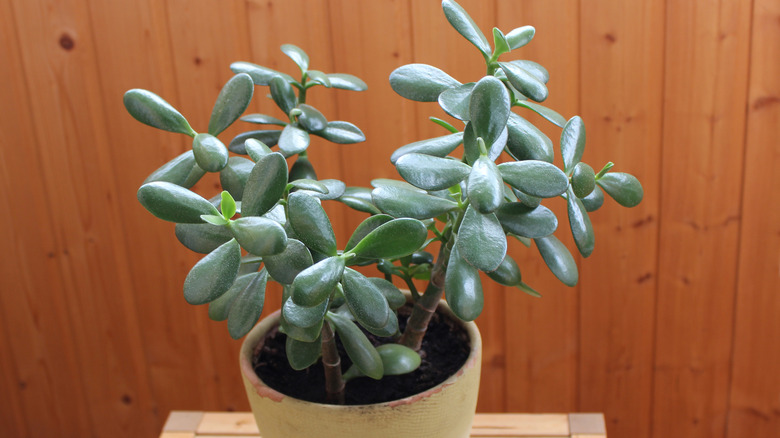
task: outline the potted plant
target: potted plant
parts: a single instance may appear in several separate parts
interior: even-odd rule
[[[139,89],[127,91],[123,102],[132,116],[147,125],[191,136],[193,148],[153,172],[138,191],[138,199],[154,216],[176,223],[176,237],[189,249],[207,255],[191,269],[184,283],[184,298],[191,304],[209,304],[209,317],[226,321],[231,337],[244,338],[241,361],[249,397],[264,436],[352,436],[343,431],[353,429],[356,436],[467,436],[475,405],[479,371],[479,335],[472,322],[484,307],[480,271],[497,283],[539,296],[521,277],[519,267],[506,251],[509,236],[537,249],[555,277],[572,287],[578,280],[576,263],[566,247],[553,235],[559,221],[541,201],[561,197],[567,205],[569,227],[579,252],[586,258],[594,249],[594,236],[588,213],[601,208],[605,192],[627,208],[642,201],[642,185],[630,174],[613,172],[609,162],[598,173],[582,161],[586,133],[581,117],[565,118],[541,104],[547,97],[548,72],[539,64],[525,60],[502,61],[502,56],[531,42],[535,30],[529,25],[505,33],[494,27],[492,46],[464,9],[452,0],[442,0],[443,13],[455,30],[477,48],[486,64],[486,76],[464,84],[435,67],[423,64],[404,65],[390,74],[390,85],[399,95],[415,101],[436,102],[463,127],[432,117],[448,133],[399,147],[390,158],[403,180],[374,179],[372,188],[350,187],[336,179],[319,179],[306,153],[313,135],[341,144],[365,141],[363,133],[350,122],[330,120],[306,101],[309,90],[318,87],[363,91],[368,87],[354,75],[324,73],[310,68],[307,53],[292,44],[281,47],[300,69],[300,78],[243,61],[230,65],[236,75],[225,84],[215,103],[206,133],[197,133],[177,110],[154,93]],[[345,382],[412,374],[430,354],[421,344],[432,322],[446,324],[447,315],[468,323],[447,326],[470,336],[454,376],[419,394],[378,403],[345,406]],[[273,339],[294,371],[321,367],[323,403],[305,403],[280,393],[255,373],[258,358]],[[336,200],[369,215],[355,230],[345,246],[339,250],[329,218],[321,204]],[[562,129],[560,144],[563,168],[553,165],[554,142],[514,110],[535,112]],[[256,86],[266,86],[284,116],[245,114]],[[283,285],[282,309],[256,326],[261,314],[268,280]],[[218,172],[223,191],[208,199],[189,190],[206,172]],[[242,132],[226,145],[216,137],[239,118],[248,123],[281,127]],[[394,284],[393,279],[410,289],[406,297]],[[279,410],[291,403],[298,412],[290,414]],[[375,276],[365,276],[365,266],[375,266]],[[419,291],[415,279],[428,283]],[[274,417],[283,424],[270,425]]]

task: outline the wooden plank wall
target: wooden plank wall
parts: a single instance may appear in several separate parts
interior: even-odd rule
[[[232,60],[248,60],[290,72],[295,69],[277,49],[288,41],[309,50],[314,68],[357,74],[370,85],[367,93],[320,91],[311,97],[329,118],[354,121],[370,141],[349,147],[320,143],[312,153],[322,176],[340,178],[354,185],[366,185],[372,177],[395,177],[387,156],[399,145],[443,133],[425,118],[442,114],[435,104],[413,104],[394,95],[387,82],[389,71],[408,62],[434,63],[465,83],[482,73],[481,57],[447,25],[436,0],[228,0],[105,1],[91,0],[13,0],[0,3],[0,227],[4,232],[0,278],[0,425],[3,436],[155,436],[170,410],[247,410],[235,360],[239,343],[228,338],[224,325],[208,321],[205,309],[185,305],[179,289],[196,256],[177,246],[170,226],[151,217],[135,200],[136,188],[150,171],[190,146],[182,138],[139,125],[124,112],[120,97],[128,88],[150,88],[177,106],[197,126],[204,126]],[[528,23],[537,27],[537,38],[519,55],[542,63],[552,72],[550,104],[566,116],[583,115],[589,132],[585,161],[598,168],[609,159],[644,182],[645,201],[630,211],[609,202],[592,218],[598,239],[593,257],[580,261],[581,281],[575,289],[560,285],[539,261],[536,252],[514,244],[509,251],[521,262],[525,280],[544,293],[543,299],[489,285],[486,310],[479,320],[485,342],[481,412],[605,412],[610,437],[664,437],[721,438],[780,436],[780,178],[780,7],[776,0],[697,0],[638,2],[611,0],[462,0],[486,34],[496,24],[505,31]],[[329,205],[341,242],[364,215]],[[273,111],[262,97],[252,104],[255,111]],[[215,180],[200,184],[208,191]]]

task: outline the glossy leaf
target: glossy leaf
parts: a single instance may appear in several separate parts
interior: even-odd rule
[[[464,9],[453,0],[442,0],[442,7],[446,17],[455,30],[481,51],[485,56],[489,56],[491,52],[490,46],[486,38],[474,21]]]
[[[526,206],[531,208],[535,208],[541,204],[541,198],[523,193],[523,192],[516,189],[512,188],[512,192],[517,196],[518,201],[522,202]]]
[[[421,363],[421,358],[419,354],[409,347],[394,343],[379,345],[376,349],[382,359],[385,376],[392,375],[400,375],[409,373],[417,369]]]
[[[470,205],[466,211],[458,232],[457,245],[459,253],[465,260],[478,269],[485,272],[491,272],[498,268],[507,253],[507,243],[505,235],[500,223],[494,213],[481,214]]]
[[[233,238],[232,234],[226,227],[220,226],[216,226],[207,223],[189,224],[180,223],[175,225],[175,234],[178,240],[187,248],[197,253],[208,254],[221,245]]]
[[[302,342],[288,336],[286,340],[286,355],[291,368],[295,370],[303,370],[317,362],[321,354],[321,338],[319,338],[313,342]]]
[[[581,199],[583,205],[588,212],[592,212],[598,210],[603,204],[604,200],[604,196],[603,192],[600,187],[596,185],[591,193],[585,197]]]
[[[280,130],[259,130],[257,131],[249,131],[238,135],[232,139],[228,146],[229,150],[234,153],[246,155],[247,151],[245,147],[245,142],[249,139],[253,139],[258,141],[267,146],[273,146],[277,144],[282,131]]]
[[[147,125],[163,130],[180,133],[192,136],[197,134],[191,127],[183,115],[167,102],[157,95],[149,91],[141,89],[131,89],[125,93],[123,98],[125,107],[129,114],[137,120]]]
[[[329,301],[327,297],[320,303],[310,307],[301,306],[295,303],[294,299],[289,299],[285,301],[281,309],[283,318],[290,324],[302,328],[309,328],[321,323],[329,307]]]
[[[322,113],[312,106],[304,104],[300,104],[298,107],[302,113],[298,119],[302,127],[311,132],[317,132],[326,128],[328,121]]]
[[[589,217],[585,208],[580,199],[575,196],[571,190],[569,190],[567,200],[567,209],[570,226],[575,243],[579,251],[583,257],[589,257],[593,251],[595,242],[594,231]]]
[[[366,277],[362,274],[350,268],[345,268],[342,283],[344,296],[353,316],[361,325],[374,328],[380,328],[385,326],[392,313],[386,300],[380,289]]]
[[[407,154],[414,153],[418,153],[438,157],[444,157],[451,153],[463,140],[463,133],[456,133],[410,143],[395,150],[391,156],[390,160],[393,164],[397,163],[398,159]]]
[[[521,282],[517,287],[521,290],[529,295],[530,295],[537,298],[541,298],[542,296],[541,294],[526,284]]]
[[[537,247],[544,261],[552,273],[562,282],[566,285],[572,287],[578,282],[578,276],[577,265],[567,248],[553,234],[545,237],[534,239]]]
[[[492,145],[505,130],[510,111],[510,104],[509,95],[503,83],[498,79],[492,76],[488,76],[481,79],[475,86],[472,92],[469,105],[470,120],[476,137],[481,137],[487,145]]]
[[[315,171],[313,166],[306,156],[299,156],[291,168],[289,172],[289,181],[293,181],[303,179],[317,180],[317,175]]]
[[[417,219],[401,218],[389,221],[379,226],[363,237],[355,247],[348,251],[359,257],[373,259],[396,259],[410,254],[419,249],[427,239],[428,231],[424,224]]]
[[[535,28],[532,26],[523,26],[512,30],[506,34],[506,40],[510,48],[514,50],[524,46],[531,41],[535,34]]]
[[[471,171],[471,167],[466,164],[456,160],[432,156],[419,153],[407,153],[399,158],[395,164],[400,175],[407,181],[413,185],[420,188],[433,191],[446,189],[459,183],[467,177]]]
[[[333,179],[324,179],[317,182],[326,188],[326,193],[309,192],[311,195],[316,197],[321,200],[334,200],[340,198],[344,194],[346,189],[346,185],[342,181]]]
[[[296,305],[307,307],[317,306],[329,297],[336,285],[341,280],[345,265],[345,258],[336,256],[338,257],[328,257],[307,268],[297,275],[292,284],[292,298]]]
[[[433,102],[437,101],[439,94],[445,90],[460,85],[460,83],[445,72],[435,67],[425,64],[408,64],[398,68],[391,73],[389,78],[392,89],[398,94],[407,99],[422,102]]]
[[[458,253],[458,244],[452,251],[446,270],[445,283],[445,291],[448,304],[455,315],[462,320],[467,321],[471,321],[477,318],[481,314],[484,304],[483,290],[478,270],[464,260]]]
[[[280,77],[275,77],[269,83],[270,87],[271,97],[277,105],[285,114],[289,114],[297,105],[297,99],[294,91],[290,83]]]
[[[307,54],[303,50],[296,46],[292,44],[285,44],[281,46],[281,51],[286,55],[291,58],[300,69],[303,74],[308,70],[309,64],[309,58]]]
[[[467,188],[468,198],[475,209],[480,213],[484,214],[491,213],[497,209],[501,204],[503,200],[503,188],[504,186],[501,175],[495,163],[486,156],[482,155],[476,160],[469,175]]]
[[[326,74],[320,71],[316,70],[308,70],[306,74],[307,74],[309,83],[305,86],[310,87],[312,83],[319,84],[324,86],[327,88],[331,88],[332,86],[330,79]]]
[[[529,109],[535,112],[552,123],[559,127],[563,128],[567,122],[565,118],[555,111],[551,109],[536,103],[527,101],[520,101],[518,105]]]
[[[196,305],[208,303],[216,299],[228,290],[236,279],[241,260],[241,253],[239,243],[232,239],[207,255],[193,266],[186,278],[184,284],[184,298],[190,304]]]
[[[361,130],[355,125],[345,121],[332,121],[327,124],[326,128],[314,134],[334,143],[341,144],[351,144],[365,141],[365,136]]]
[[[231,223],[230,227],[234,236],[242,247],[250,253],[260,256],[264,256],[278,254],[285,249],[287,242],[287,236],[284,229],[280,224],[273,220],[254,216],[250,216],[237,219]]]
[[[199,195],[189,190],[168,182],[158,181],[144,184],[138,190],[137,197],[141,204],[153,215],[163,220],[179,223],[202,223],[201,215],[219,215],[218,211],[214,205]]]
[[[202,215],[201,218],[204,221],[210,224],[219,226],[226,225],[227,225],[229,221],[222,216],[220,215]]]
[[[517,264],[511,256],[507,255],[496,270],[487,273],[488,277],[500,284],[507,286],[516,286],[522,283],[522,278],[520,270]]]
[[[295,278],[303,271],[313,265],[312,255],[303,243],[294,239],[288,239],[285,249],[280,253],[264,257],[263,261],[268,272],[275,281],[284,284],[292,284]]]
[[[470,120],[470,104],[471,94],[476,84],[472,82],[444,90],[439,95],[437,100],[442,109],[448,114],[457,119],[464,121]]]
[[[192,149],[183,153],[159,168],[147,177],[143,184],[156,181],[162,181],[172,183],[185,188],[190,188],[207,173],[197,165]]]
[[[318,200],[306,194],[300,193],[291,193],[288,198],[288,215],[290,223],[299,239],[308,247],[319,253],[331,256],[335,256],[337,252],[335,235],[329,219]]]
[[[389,306],[392,310],[396,310],[407,303],[406,296],[391,282],[382,278],[374,277],[367,278],[384,296],[387,301]],[[394,319],[392,315],[390,319]]]
[[[597,184],[609,195],[622,206],[627,207],[633,207],[639,204],[643,197],[643,188],[637,178],[630,174],[617,172],[609,172],[597,180]]]
[[[419,193],[426,193],[426,191],[422,189],[416,187],[405,181],[387,178],[378,178],[371,180],[370,184],[375,188],[386,187],[399,188],[413,191]]]
[[[252,280],[256,279],[260,272],[255,272],[255,273],[244,275],[239,275],[231,287],[225,293],[215,300],[209,303],[208,310],[209,318],[215,321],[223,321],[227,319],[233,303],[238,296],[248,287],[252,284]]]
[[[350,74],[336,73],[327,74],[333,88],[355,91],[364,91],[368,88],[365,82],[359,78]]]
[[[230,67],[233,72],[237,74],[240,73],[247,73],[252,79],[255,85],[261,85],[265,86],[270,84],[271,80],[275,77],[280,77],[289,83],[294,82],[294,79],[288,75],[269,68],[246,62],[234,62]]]
[[[240,120],[243,121],[256,124],[265,124],[281,126],[285,126],[287,123],[281,120],[271,116],[263,114],[259,114],[251,114],[241,117]]]
[[[561,136],[561,147],[564,164],[564,170],[567,172],[580,162],[583,154],[586,140],[585,127],[582,119],[578,116],[573,116],[566,124],[563,128]]]
[[[530,195],[545,198],[555,197],[565,192],[568,187],[569,180],[564,173],[554,165],[546,162],[533,160],[527,160],[527,161],[504,163],[497,165],[505,182],[523,192]]]
[[[548,90],[545,84],[537,79],[534,75],[526,71],[515,63],[499,63],[512,86],[524,95],[537,102],[541,102],[547,99],[548,95]]]
[[[550,78],[549,72],[541,65],[533,61],[525,60],[515,60],[509,62],[522,68],[529,73],[533,75],[536,79],[545,84],[547,84]]]
[[[458,208],[458,204],[453,201],[426,194],[411,190],[395,187],[378,187],[371,192],[373,203],[382,211],[394,217],[409,217],[417,219],[430,219]]]
[[[285,157],[289,157],[301,153],[307,149],[310,143],[310,137],[308,132],[292,124],[289,124],[283,130],[278,143],[280,151]]]
[[[345,192],[337,199],[341,202],[353,209],[370,214],[378,214],[382,212],[373,204],[371,189],[362,187],[346,187]]]
[[[308,192],[315,192],[318,194],[328,194],[328,188],[322,183],[318,181],[309,179],[298,179],[289,183],[288,186],[296,190],[304,190]],[[310,193],[306,193],[309,194],[314,194]]]
[[[505,35],[504,35],[502,31],[494,27],[493,30],[494,48],[493,57],[496,58],[502,54],[509,52],[511,49]]]
[[[236,213],[236,205],[235,201],[232,197],[226,190],[221,193],[221,199],[220,208],[222,215],[224,219],[231,219]]]
[[[228,160],[227,166],[220,172],[220,183],[223,189],[229,192],[234,199],[240,201],[243,196],[245,186],[252,169],[255,163],[245,158],[232,156]]]
[[[508,138],[506,146],[510,154],[517,160],[538,160],[553,163],[553,143],[544,133],[531,123],[514,113],[510,113],[507,124],[508,132]]]
[[[585,163],[581,162],[575,165],[571,178],[571,183],[575,197],[584,198],[590,194],[594,190],[596,186],[595,173],[591,166]]]
[[[261,216],[270,210],[282,197],[286,188],[287,180],[287,165],[283,156],[278,153],[273,153],[263,157],[256,163],[249,176],[246,183],[242,201],[242,216]]]
[[[342,343],[348,356],[359,370],[365,375],[374,379],[380,379],[384,372],[381,358],[375,348],[360,329],[349,319],[345,317],[329,311],[326,316],[327,320],[333,325]]]
[[[230,309],[227,326],[230,336],[234,339],[239,339],[244,336],[252,329],[259,319],[263,309],[268,276],[266,271],[263,270],[255,274],[248,286],[237,296]]]
[[[474,131],[472,122],[468,122],[464,130],[464,136],[463,140],[464,146],[464,154],[468,163],[473,164],[481,154],[477,140],[477,136]],[[485,142],[487,147],[489,144],[488,153],[488,158],[494,161],[499,157],[505,148],[508,138],[508,130],[505,126],[503,130],[492,144]]]
[[[209,172],[220,172],[227,164],[229,155],[227,149],[221,141],[212,135],[203,133],[195,136],[193,140],[193,151],[195,159],[199,167]]]
[[[385,214],[377,214],[368,217],[357,226],[347,243],[345,247],[345,252],[351,251],[363,238],[380,226],[394,219],[393,217]]]
[[[540,205],[536,207],[530,207],[520,203],[507,203],[497,210],[496,215],[504,230],[509,233],[529,238],[540,238],[550,235],[557,229],[558,223],[557,219],[554,213],[546,207]]]
[[[252,79],[247,73],[239,73],[230,79],[222,88],[213,108],[209,123],[208,132],[212,135],[216,136],[238,119],[248,106],[253,96],[254,84]]]

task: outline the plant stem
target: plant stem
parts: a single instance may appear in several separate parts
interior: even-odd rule
[[[329,403],[340,404],[344,404],[344,392],[345,384],[342,374],[340,357],[337,350],[334,334],[329,323],[325,321],[321,330],[321,341],[322,361],[324,369],[326,392],[326,398]]]

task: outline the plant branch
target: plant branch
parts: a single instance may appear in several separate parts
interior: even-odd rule
[[[344,404],[344,392],[345,384],[342,374],[340,357],[337,350],[333,331],[329,323],[324,321],[321,331],[321,341],[322,361],[324,369],[327,402],[337,404]]]

